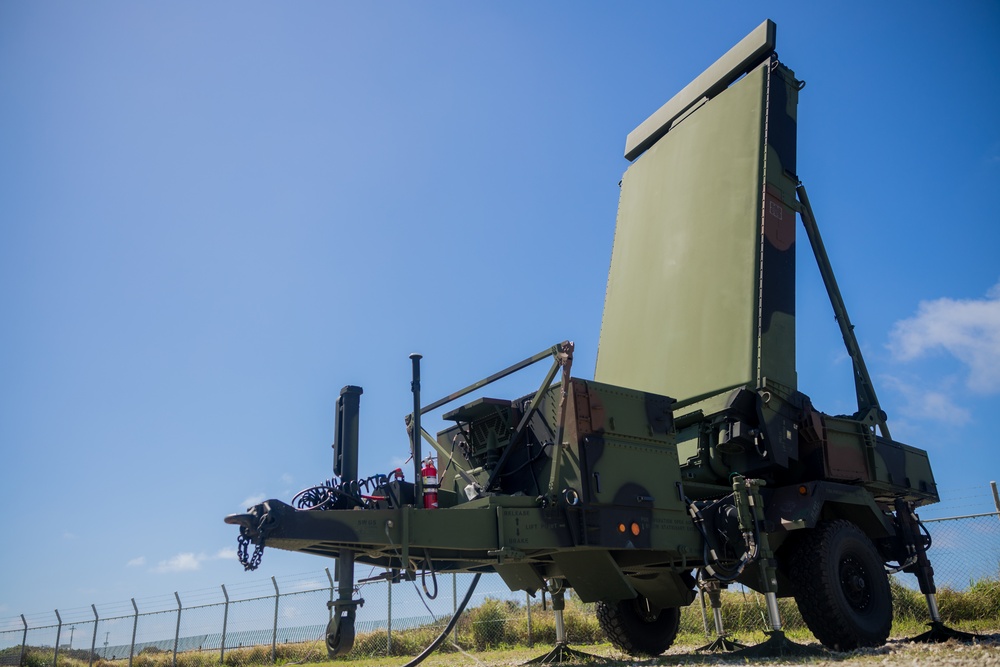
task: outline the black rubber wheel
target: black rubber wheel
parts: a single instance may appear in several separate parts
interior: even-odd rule
[[[824,646],[837,651],[847,651],[862,647],[874,647],[884,645],[890,632],[893,616],[891,592],[883,561],[869,538],[854,524],[844,519],[822,523],[802,536],[789,562],[786,574],[793,584],[795,600],[805,623]]]
[[[355,637],[354,614],[342,616],[338,611],[329,621],[326,628],[326,642],[329,659],[346,655],[353,648]]]
[[[661,654],[671,646],[678,633],[680,621],[680,609],[671,607],[651,611],[645,598],[640,596],[634,599],[611,603],[597,602],[596,612],[599,623],[613,645],[620,650],[632,656],[656,656]]]

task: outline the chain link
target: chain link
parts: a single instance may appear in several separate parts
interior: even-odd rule
[[[238,558],[245,571],[254,571],[259,567],[262,557],[263,547],[263,538],[261,537],[253,552],[252,556],[248,556],[248,547],[251,541],[245,533],[245,527],[241,527],[238,537]]]

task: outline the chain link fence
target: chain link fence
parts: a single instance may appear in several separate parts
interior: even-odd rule
[[[983,581],[1000,579],[1000,512],[952,518],[926,519],[924,523],[933,539],[930,554],[935,572],[935,579],[938,586],[962,590]]]
[[[135,601],[99,612],[96,606],[56,614],[53,619],[17,617],[0,619],[0,666],[63,667],[207,667],[221,664],[234,667],[325,659],[324,631],[331,614],[327,604],[334,596],[334,579],[329,569],[270,583],[270,590],[250,587],[233,596],[224,585],[217,592],[167,596],[143,602],[143,609]],[[360,585],[359,594],[365,602],[358,610],[353,658],[417,654],[444,629],[471,581],[471,575],[450,574],[409,582],[392,585],[380,580]],[[933,541],[931,551],[942,610],[946,614],[959,595],[976,596],[973,606],[963,605],[963,613],[993,624],[994,630],[1000,623],[1000,516],[1000,512],[924,521]],[[464,615],[441,650],[482,651],[513,645],[551,647],[556,638],[551,604],[509,591],[497,574],[483,576]],[[728,628],[768,628],[763,596],[747,590],[729,591],[723,611]],[[569,595],[564,618],[567,636],[574,645],[605,641],[594,617],[593,608]],[[920,618],[926,612],[913,575],[896,576],[893,587],[898,609]],[[682,612],[681,633],[714,636],[711,611],[697,601]],[[804,627],[793,600],[784,598],[779,605],[787,630]]]

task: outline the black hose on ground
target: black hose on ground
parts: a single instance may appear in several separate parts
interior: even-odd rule
[[[481,573],[477,573],[471,583],[463,599],[448,624],[439,636],[426,648],[417,656],[412,660],[402,667],[414,667],[419,664],[435,651],[453,630],[460,616],[469,602],[474,591],[481,577]]]

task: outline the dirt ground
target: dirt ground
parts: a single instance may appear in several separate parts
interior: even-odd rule
[[[862,649],[842,654],[827,652],[816,657],[798,657],[755,659],[739,659],[732,656],[717,655],[710,657],[688,653],[677,655],[667,654],[654,661],[623,664],[650,665],[714,664],[719,665],[749,664],[808,665],[812,667],[871,667],[876,665],[880,667],[965,666],[1000,667],[1000,634],[982,636],[977,642],[969,644],[952,641],[941,644],[922,644],[903,641],[890,641],[885,646],[875,649]]]
[[[766,665],[824,667],[1000,667],[1000,634],[983,635],[974,643],[947,642],[942,644],[921,644],[891,639],[885,646],[875,649],[862,649],[846,653],[834,653],[820,650],[816,656],[769,658],[746,658],[724,653],[696,653],[692,647],[679,646],[654,659],[636,660],[602,647],[580,647],[595,656],[593,660],[578,660],[567,664],[619,667],[651,667],[663,665]],[[522,649],[475,655],[465,654],[434,655],[423,664],[429,667],[465,665],[481,667],[510,667],[524,664],[527,660],[542,654],[536,646],[535,651]],[[813,649],[820,649],[820,644],[810,644]]]

